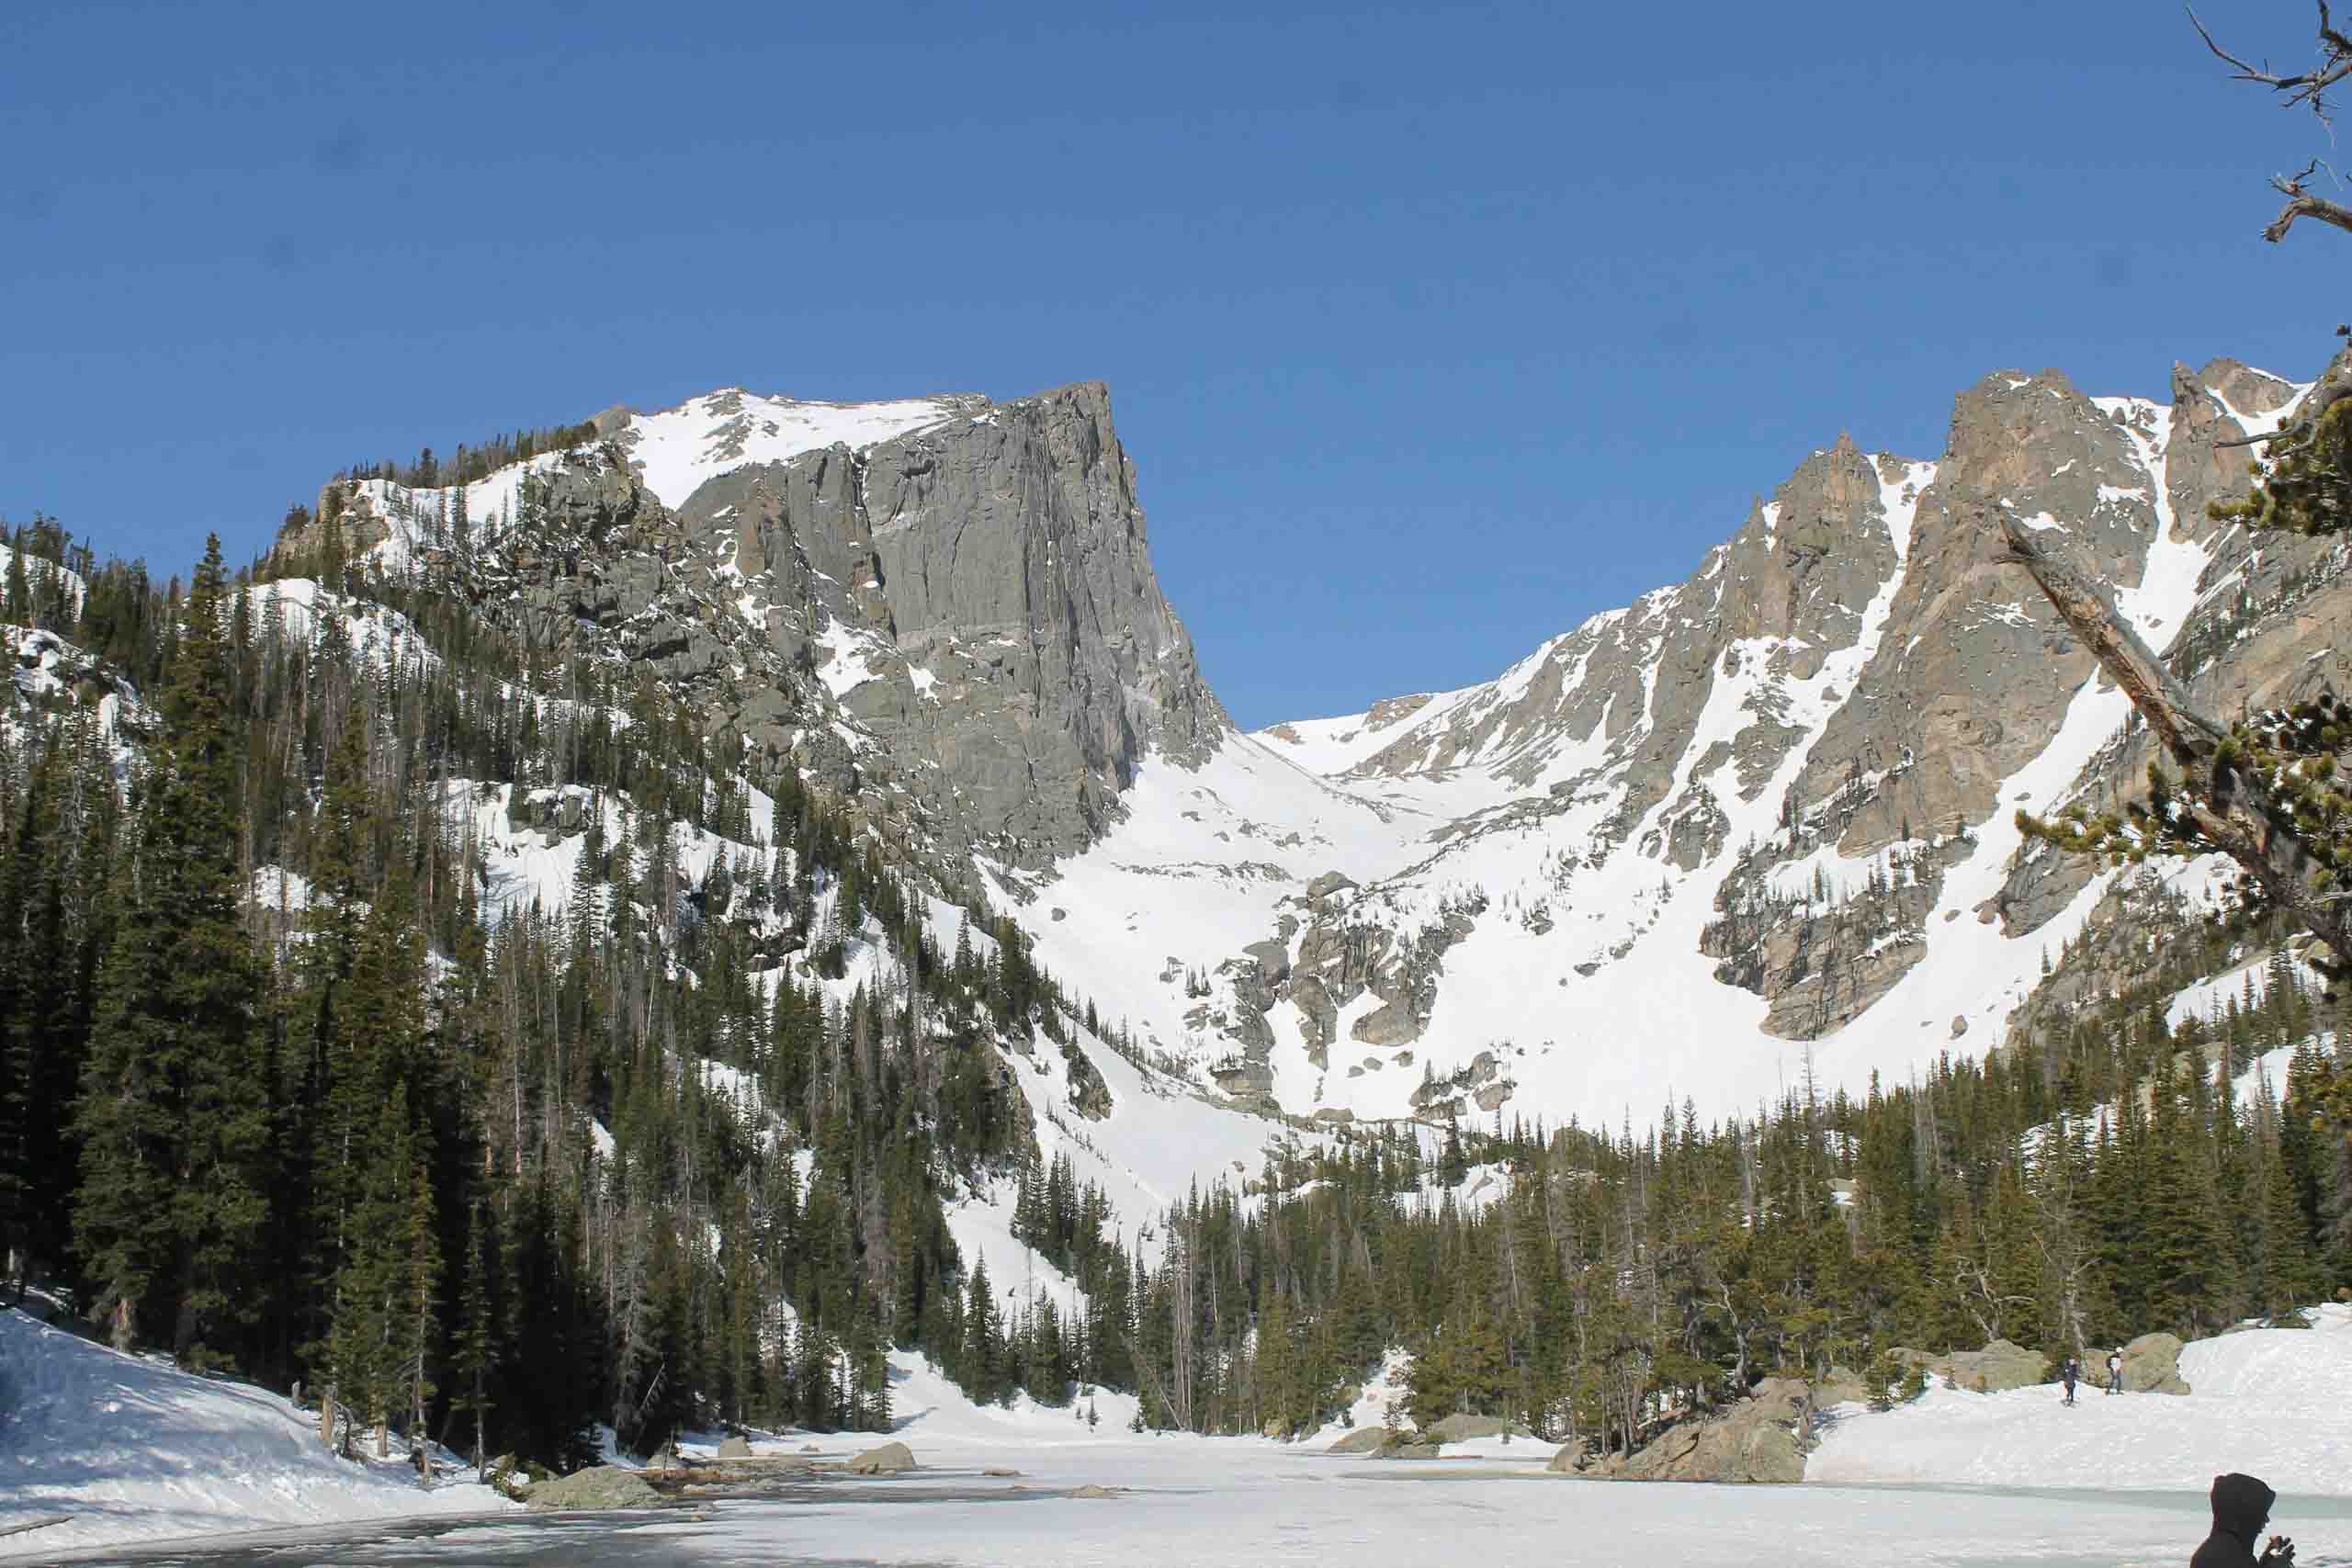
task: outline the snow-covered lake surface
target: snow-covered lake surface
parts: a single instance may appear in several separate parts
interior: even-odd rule
[[[2203,1536],[2207,1517],[2202,1495],[1906,1487],[1737,1487],[1589,1482],[1541,1475],[1539,1460],[1375,1463],[1236,1445],[1140,1438],[1057,1451],[988,1451],[989,1464],[1021,1463],[1022,1479],[983,1479],[975,1469],[924,1472],[884,1482],[820,1483],[806,1499],[726,1503],[646,1516],[481,1521],[257,1540],[229,1549],[110,1555],[97,1560],[283,1568],[304,1565],[542,1564],[594,1568],[631,1564],[998,1564],[1025,1568],[1265,1568],[1336,1564],[1414,1568],[1439,1563],[1511,1565],[1907,1563],[1973,1568],[2032,1564],[2179,1564]],[[2282,1498],[2277,1523],[2298,1540],[2303,1568],[2352,1562],[2352,1500]],[[1103,1500],[1069,1496],[1069,1489],[1090,1481],[1131,1489]]]
[[[711,1500],[633,1515],[535,1517],[479,1512],[503,1503],[484,1488],[454,1481],[424,1494],[396,1466],[356,1467],[329,1458],[276,1396],[107,1352],[0,1311],[0,1524],[65,1512],[70,1523],[0,1540],[0,1560],[255,1565],[811,1563],[1046,1568],[1270,1568],[1289,1564],[1584,1568],[1651,1562],[1682,1564],[2178,1564],[2203,1536],[2210,1477],[2224,1467],[2261,1474],[2282,1493],[2274,1525],[2299,1540],[2301,1568],[2352,1568],[2352,1308],[2321,1308],[2313,1331],[2252,1330],[2192,1344],[2181,1359],[2191,1396],[2087,1397],[2069,1410],[2046,1387],[1987,1396],[1942,1390],[1885,1414],[1842,1406],[1803,1485],[1734,1487],[1597,1482],[1544,1473],[1551,1444],[1489,1440],[1440,1461],[1374,1461],[1326,1454],[1334,1429],[1302,1443],[1132,1434],[1133,1396],[1098,1393],[1093,1428],[1067,1406],[975,1406],[918,1356],[892,1358],[898,1431],[923,1468],[899,1478],[794,1481],[757,1499]],[[755,1441],[755,1451],[846,1457],[878,1440],[870,1435],[789,1433]],[[1353,1414],[1376,1420],[1384,1391],[1370,1385]],[[1109,1498],[1071,1495],[1088,1485],[1120,1489]],[[272,1535],[228,1534],[275,1523]]]

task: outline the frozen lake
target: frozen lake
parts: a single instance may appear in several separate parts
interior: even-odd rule
[[[641,1564],[944,1564],[1030,1568],[1426,1568],[1430,1563],[1594,1568],[1628,1562],[1828,1564],[1899,1562],[1971,1568],[2074,1563],[2181,1564],[2205,1532],[2206,1503],[2198,1492],[1902,1486],[1734,1487],[1589,1482],[1542,1474],[1542,1458],[1380,1464],[1238,1445],[1145,1439],[1067,1449],[922,1456],[939,1467],[884,1482],[830,1481],[786,1487],[774,1496],[681,1506],[644,1514],[441,1520],[245,1537],[226,1545],[110,1550],[61,1561],[187,1564],[191,1568],[492,1564],[591,1568]],[[2282,1496],[2276,1525],[2299,1541],[2301,1568],[2352,1564],[2352,1498]],[[1074,1498],[1069,1491],[1086,1483],[1126,1488],[1112,1498]],[[1020,1467],[1021,1477],[982,1477],[980,1465]]]
[[[1842,1405],[1829,1413],[1804,1485],[1770,1487],[1617,1483],[1544,1474],[1551,1444],[1476,1438],[1433,1461],[1375,1461],[1328,1454],[1344,1422],[1300,1442],[1134,1433],[1135,1398],[1099,1390],[1099,1427],[1069,1406],[975,1405],[919,1357],[893,1356],[895,1427],[922,1468],[899,1478],[778,1477],[758,1492],[630,1515],[530,1517],[455,1476],[424,1495],[398,1461],[356,1468],[323,1454],[305,1416],[265,1391],[199,1380],[18,1324],[18,1393],[37,1396],[13,1450],[0,1448],[0,1522],[62,1513],[66,1523],[0,1540],[0,1560],[265,1566],[516,1564],[602,1568],[628,1564],[865,1564],[891,1568],[1608,1568],[1625,1563],[1905,1565],[2182,1564],[2206,1531],[2205,1489],[2216,1471],[2244,1469],[2283,1494],[2275,1525],[2298,1540],[2301,1568],[2352,1565],[2352,1307],[2329,1305],[2307,1330],[2253,1329],[2192,1344],[2181,1356],[2193,1395],[2091,1399],[2067,1408],[2049,1385],[1984,1396],[1939,1389],[1885,1413]],[[869,1435],[761,1434],[762,1452],[839,1463],[876,1440]],[[1394,1389],[1375,1376],[1347,1414],[1356,1429],[1376,1423]],[[220,1534],[274,1522],[288,1528],[271,1536]],[[717,1435],[699,1434],[689,1450],[707,1458]],[[1072,1495],[1080,1486],[1117,1489],[1107,1498]]]

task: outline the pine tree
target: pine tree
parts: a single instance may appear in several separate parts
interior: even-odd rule
[[[266,1209],[262,1179],[267,1125],[256,1029],[262,974],[239,916],[237,837],[238,763],[224,637],[224,578],[217,538],[211,539],[193,582],[163,705],[168,728],[160,756],[141,782],[142,801],[121,931],[108,952],[77,1124],[84,1144],[74,1219],[101,1314],[110,1318],[118,1345],[160,1331],[184,1358],[234,1353],[238,1324],[251,1317],[269,1286],[255,1271]]]
[[[493,1405],[490,1382],[502,1348],[497,1340],[491,1267],[500,1251],[491,1234],[496,1211],[477,1197],[470,1205],[466,1270],[462,1284],[458,1324],[449,1342],[449,1370],[452,1382],[451,1415],[470,1419],[471,1439],[469,1461],[480,1472],[488,1462],[487,1427]]]
[[[2149,1127],[2148,1255],[2149,1306],[2157,1321],[2184,1329],[2211,1329],[2224,1321],[2234,1280],[2228,1239],[2219,1223],[2215,1193],[2201,1146],[2200,1130],[2179,1077],[2162,1070],[2154,1085],[2153,1111]]]

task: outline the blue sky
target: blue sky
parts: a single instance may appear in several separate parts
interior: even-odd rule
[[[2316,126],[2229,82],[2168,4],[1372,6],[834,5],[69,6],[35,0],[0,21],[0,516],[46,510],[107,547],[182,568],[209,528],[247,557],[332,468],[628,403],[656,408],[721,384],[842,400],[959,389],[1012,397],[1080,378],[1106,379],[1140,478],[1159,572],[1228,707],[1251,727],[1484,679],[1582,616],[1683,575],[1811,450],[1849,429],[1864,446],[1934,456],[1956,390],[1998,367],[2061,367],[2087,390],[2164,395],[2169,365],[2223,354],[2308,377],[2330,350],[2346,238],[2319,230],[2267,246],[2267,175],[2327,148]],[[2206,20],[2247,52],[2305,59],[2310,13],[2287,0],[2208,0]]]

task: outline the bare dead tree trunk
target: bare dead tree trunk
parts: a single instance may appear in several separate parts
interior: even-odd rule
[[[1170,1247],[1172,1369],[1169,1394],[1170,1411],[1182,1428],[1193,1430],[1193,1360],[1196,1303],[1193,1272],[1195,1263],[1191,1228],[1180,1220],[1170,1224]]]
[[[2315,864],[2294,831],[2291,815],[2251,770],[2216,773],[2212,760],[2228,733],[2223,726],[2195,710],[2185,688],[2121,617],[2101,587],[2045,550],[2006,507],[1998,515],[2009,548],[2003,559],[2025,567],[2065,623],[2132,703],[2188,778],[2180,804],[2201,833],[2253,877],[2267,897],[2332,949],[2341,962],[2352,963],[2352,907],[2323,897],[2312,884]]]

